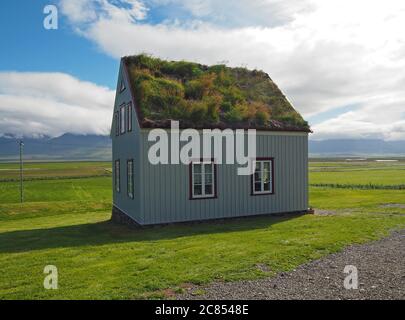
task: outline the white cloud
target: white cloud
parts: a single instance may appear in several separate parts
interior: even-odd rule
[[[354,137],[362,136],[373,137],[377,136],[389,139],[405,139],[404,125],[405,79],[405,24],[405,2],[401,0],[339,0],[293,0],[211,1],[191,0],[187,1],[165,0],[134,1],[143,13],[136,17],[130,12],[137,11],[134,6],[124,9],[113,4],[117,1],[92,1],[101,7],[99,14],[88,23],[79,23],[78,15],[73,8],[64,11],[73,25],[86,37],[97,44],[103,51],[114,57],[146,52],[163,58],[192,60],[210,64],[225,60],[231,65],[245,65],[251,68],[259,68],[268,72],[304,116],[309,117],[318,113],[349,105],[359,106],[356,110],[336,117],[314,126],[314,138],[347,136]],[[173,15],[158,25],[141,22],[159,5],[171,8],[171,12],[186,10],[190,16],[173,19]],[[79,15],[92,16],[79,3],[88,2],[74,0],[82,10]],[[64,7],[72,1],[60,0]]]
[[[385,99],[377,99],[370,101],[361,108],[354,111],[346,112],[334,118],[325,121],[319,124],[314,126],[315,132],[319,132],[314,136],[316,139],[345,138],[372,138],[388,140],[401,140],[405,139],[405,119],[404,115],[405,111],[405,100],[399,101],[392,101],[387,97],[385,103],[381,102]]]
[[[74,23],[84,23],[86,24],[94,22],[100,19],[109,19],[119,21],[123,23],[130,23],[136,20],[141,20],[145,18],[147,13],[147,9],[141,1],[137,0],[116,0],[112,1],[106,0],[62,0],[60,3],[62,11],[68,16],[70,21]]]
[[[145,2],[153,8],[161,6],[172,7],[187,11],[188,17],[181,17],[185,19],[199,19],[224,26],[233,27],[260,26],[273,26],[282,25],[293,21],[296,14],[311,11],[313,7],[310,1],[304,0],[256,0],[252,1],[218,0],[148,0]]]
[[[107,134],[111,123],[112,111],[114,100],[114,92],[105,87],[101,87],[92,83],[81,81],[69,75],[61,73],[36,73],[0,72],[0,134],[9,133],[16,135],[44,135],[57,136],[66,132],[90,134]]]

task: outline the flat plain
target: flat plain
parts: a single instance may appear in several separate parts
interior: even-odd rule
[[[112,190],[111,185],[111,164],[107,162],[85,162],[27,163],[24,167],[24,203],[20,204],[18,164],[0,163],[0,295],[0,299],[139,299],[172,297],[190,284],[202,284],[219,281],[249,280],[273,276],[280,272],[289,271],[304,263],[341,250],[349,245],[379,239],[387,235],[393,230],[405,228],[405,191],[402,187],[405,183],[405,161],[388,162],[364,161],[323,161],[310,162],[310,204],[317,214],[311,215],[252,218],[222,222],[167,226],[136,230],[110,223]],[[46,290],[43,286],[45,265],[56,265],[59,278],[57,290]]]

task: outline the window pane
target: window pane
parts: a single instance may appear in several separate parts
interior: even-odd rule
[[[269,172],[270,168],[270,161],[265,161],[267,162],[263,162],[263,164],[264,170],[268,170]]]
[[[120,130],[121,128],[120,132],[123,133],[125,132],[125,108],[122,107],[120,110],[121,111],[120,118],[121,116],[120,126]]]
[[[117,112],[115,112],[115,121],[116,135],[119,135],[119,125],[120,127],[119,118],[119,113]]]
[[[194,174],[194,184],[202,184],[202,175],[200,174]]]
[[[212,184],[207,185],[206,183],[205,188],[205,195],[212,195],[213,193],[213,188]]]
[[[268,183],[264,183],[264,191],[270,191],[270,182],[266,182]]]
[[[214,165],[210,164],[205,164],[204,167],[206,175],[208,173],[212,173],[212,166]]]
[[[255,165],[255,170],[260,171],[260,162],[256,162]]]
[[[120,190],[120,170],[119,161],[116,161],[115,164],[115,188],[118,193]]]
[[[261,183],[256,183],[255,182],[254,189],[256,192],[260,192],[261,190]]]
[[[261,180],[261,172],[255,172],[254,177],[255,182],[260,182]]]
[[[200,185],[194,185],[194,195],[202,195],[202,186]]]
[[[133,162],[132,160],[127,162],[127,192],[129,197],[132,198],[133,198],[134,194],[133,181]]]
[[[201,173],[201,164],[194,164],[194,173]]]
[[[264,170],[262,174],[263,176],[263,181],[266,183],[270,181],[270,172],[268,170]]]
[[[192,180],[193,186],[192,185],[193,191],[192,196],[199,197],[204,196],[212,197],[214,194],[214,185],[215,181],[214,172],[214,163],[193,163],[193,168],[192,172],[193,172]]]
[[[127,106],[128,110],[128,114],[127,118],[128,124],[128,131],[131,131],[132,129],[132,111],[131,104],[130,104]]]

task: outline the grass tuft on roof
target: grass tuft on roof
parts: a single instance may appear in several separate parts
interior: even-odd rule
[[[148,126],[160,126],[168,120],[179,120],[182,127],[206,128],[210,127],[253,128],[268,130],[274,129],[297,130],[309,131],[309,125],[292,106],[270,77],[265,72],[256,70],[251,71],[245,68],[231,68],[224,65],[207,66],[192,62],[182,61],[167,61],[147,55],[140,55],[124,57],[123,62],[127,68],[136,104],[139,109],[142,123]]]

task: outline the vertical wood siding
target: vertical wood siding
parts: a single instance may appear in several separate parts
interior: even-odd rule
[[[135,201],[126,198],[126,185],[122,185],[121,196],[114,198],[115,203],[142,224],[149,224],[166,223],[263,214],[307,210],[308,206],[308,138],[307,134],[282,133],[272,134],[257,132],[257,157],[274,157],[274,195],[251,196],[251,176],[237,176],[238,165],[217,164],[217,176],[218,198],[214,199],[189,200],[189,167],[183,164],[175,165],[151,165],[148,160],[148,149],[153,143],[147,141],[148,131],[141,131],[137,134],[137,139],[127,140],[118,146],[119,150],[113,149],[114,159],[118,153],[125,157],[134,157],[136,170],[135,177]],[[126,183],[126,173],[123,169],[121,180]]]
[[[132,131],[118,136],[115,135],[116,124],[113,120],[112,127],[112,161],[120,159],[120,190],[119,194],[113,187],[113,204],[129,215],[139,223],[143,223],[142,218],[142,209],[141,196],[144,191],[140,189],[143,184],[141,173],[141,168],[140,129],[138,122],[137,115],[134,109],[132,111]],[[119,110],[120,106],[124,103],[126,104],[132,101],[129,84],[121,65],[118,76],[117,87],[114,108],[114,112]],[[127,160],[132,159],[134,160],[134,198],[132,199],[127,196]],[[121,83],[121,79],[123,79],[125,84],[126,89],[121,92],[119,87]],[[115,175],[115,171],[113,170],[112,178],[114,182]],[[132,102],[132,107],[134,107],[134,103]]]

